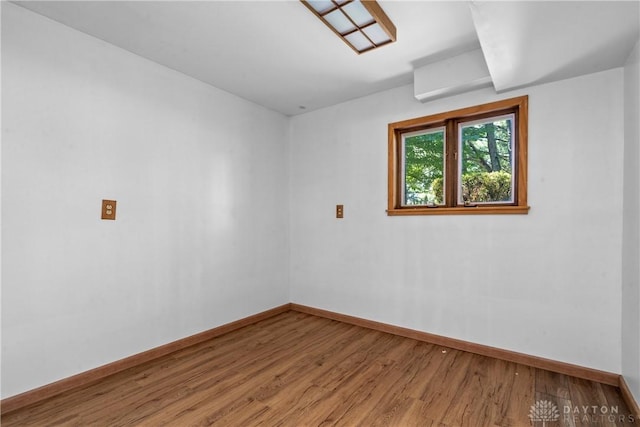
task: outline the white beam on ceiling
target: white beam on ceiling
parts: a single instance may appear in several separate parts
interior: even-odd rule
[[[481,49],[477,49],[414,69],[414,97],[423,103],[437,98],[449,96],[491,85],[491,77]]]

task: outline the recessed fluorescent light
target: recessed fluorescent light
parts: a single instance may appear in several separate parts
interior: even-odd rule
[[[362,53],[396,41],[396,30],[395,26],[375,0],[299,0],[357,53]]]

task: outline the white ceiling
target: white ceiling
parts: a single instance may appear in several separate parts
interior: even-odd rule
[[[217,87],[287,115],[294,115],[413,82],[413,69],[481,46],[497,91],[621,66],[639,37],[640,10],[638,1],[560,2],[378,1],[397,28],[397,42],[358,56],[297,0],[279,1],[237,1],[20,1],[15,3],[74,28]]]

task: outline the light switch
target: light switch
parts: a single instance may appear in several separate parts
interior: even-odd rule
[[[336,218],[338,218],[340,219],[344,217],[344,209],[343,205],[336,205]]]
[[[114,200],[102,200],[102,212],[101,219],[106,220],[115,220],[116,218],[116,201]]]

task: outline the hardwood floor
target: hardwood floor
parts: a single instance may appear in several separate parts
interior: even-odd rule
[[[544,426],[542,421],[530,422],[531,407],[539,401],[549,401],[558,408],[559,420],[546,422],[545,426],[640,426],[640,420],[631,417],[618,389],[611,386],[443,347],[293,311],[290,311],[114,375],[96,383],[4,415],[1,426],[208,426],[438,426],[442,427],[483,426]],[[538,414],[539,418],[552,419]]]

